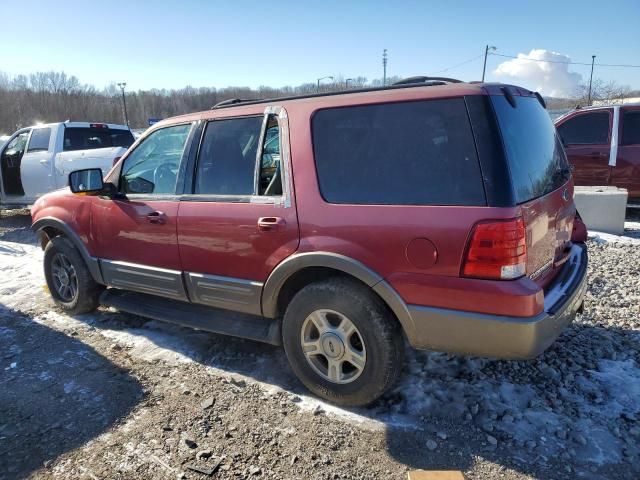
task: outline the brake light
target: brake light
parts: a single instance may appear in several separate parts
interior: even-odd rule
[[[91,123],[90,126],[90,128],[99,128],[104,129],[108,128],[108,125],[106,124],[95,123]]]
[[[121,156],[116,156],[118,157],[115,157],[113,161],[112,166],[115,166],[121,158]]]
[[[462,276],[487,279],[500,279],[505,280],[518,278],[526,274],[526,266],[527,254],[525,226],[522,217],[508,220],[500,220],[477,223],[474,228],[468,244],[462,270]]]

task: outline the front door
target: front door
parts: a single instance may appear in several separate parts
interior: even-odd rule
[[[103,275],[106,283],[111,286],[177,299],[186,300],[186,294],[183,286],[176,231],[178,206],[176,191],[178,173],[193,125],[189,123],[161,128],[148,135],[123,161],[118,180],[119,197],[114,199],[100,197],[95,199],[92,208],[92,242],[96,256],[100,258]]]
[[[299,238],[298,225],[290,173],[289,147],[287,118],[283,110],[270,106],[265,113],[258,109],[255,116],[210,120],[206,125],[196,161],[192,185],[180,203],[178,221],[178,242],[189,295],[193,302],[255,314],[261,314],[260,301],[263,284],[274,267],[297,249]]]
[[[569,118],[558,126],[558,131],[563,141],[569,162],[574,168],[573,175],[575,184],[582,186],[599,186],[608,185],[610,173],[609,159],[610,149],[612,117],[612,109],[589,111],[579,113]]]
[[[635,203],[640,199],[640,106],[626,107],[620,109],[620,121],[619,136],[620,142],[618,146],[616,165],[613,172],[612,184],[618,187],[627,189],[629,198]]]
[[[21,162],[20,173],[24,195],[24,201],[30,203],[34,202],[37,198],[55,189],[53,161],[54,140],[52,143],[52,129],[49,127],[33,128],[28,141],[26,151]]]

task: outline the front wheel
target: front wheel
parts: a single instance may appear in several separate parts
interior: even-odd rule
[[[350,279],[336,278],[306,286],[296,294],[287,308],[283,321],[283,340],[285,351],[293,370],[307,388],[320,397],[336,404],[347,406],[362,406],[370,403],[387,391],[395,382],[402,368],[403,348],[402,338],[398,324],[386,306],[368,287]]]
[[[55,303],[62,309],[69,313],[74,314],[86,313],[95,310],[99,304],[98,299],[103,287],[94,281],[85,263],[77,249],[64,237],[59,236],[50,240],[45,249],[44,260],[45,279],[49,290]]]

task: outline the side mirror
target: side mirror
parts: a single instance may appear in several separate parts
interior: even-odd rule
[[[69,173],[69,184],[71,192],[75,194],[82,194],[87,195],[94,194],[98,194],[104,191],[104,183],[101,169],[97,168],[93,168],[89,169],[77,170]]]

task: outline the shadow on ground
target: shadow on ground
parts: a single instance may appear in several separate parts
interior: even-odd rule
[[[133,409],[144,395],[141,385],[124,371],[80,341],[35,322],[29,316],[0,306],[0,479],[22,478],[64,453],[80,446],[104,432]]]

